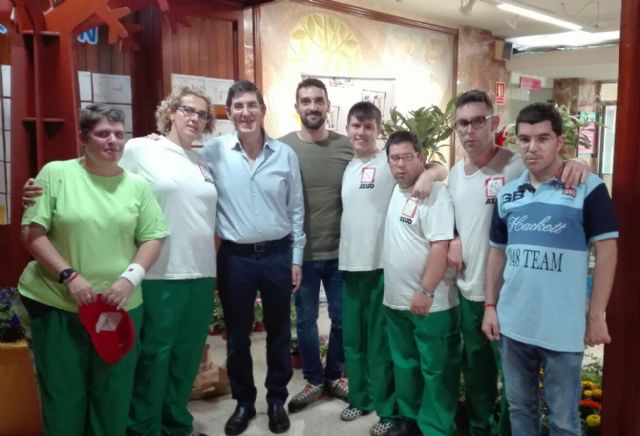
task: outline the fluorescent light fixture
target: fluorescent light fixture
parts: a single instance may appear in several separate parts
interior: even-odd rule
[[[551,24],[571,30],[579,30],[583,28],[576,24],[563,20],[561,20],[541,12],[531,9],[509,3],[502,2],[496,5],[496,7],[502,10],[526,17],[535,20]]]
[[[524,50],[547,47],[570,47],[593,46],[609,43],[615,43],[619,41],[619,31],[597,32],[573,31],[553,34],[523,36],[506,39],[511,42],[516,50]]]

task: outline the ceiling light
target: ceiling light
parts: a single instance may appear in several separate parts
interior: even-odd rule
[[[552,17],[552,16],[538,11],[509,3],[502,2],[496,5],[496,7],[502,10],[526,17],[535,20],[551,24],[571,30],[580,30],[582,27],[574,23]]]
[[[552,34],[524,36],[506,39],[513,44],[513,48],[519,51],[524,51],[538,48],[551,47],[570,47],[595,46],[605,44],[612,44],[619,41],[619,31],[599,32],[571,31],[573,32],[567,32]]]

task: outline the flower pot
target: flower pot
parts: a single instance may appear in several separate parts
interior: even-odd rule
[[[25,340],[14,343],[0,343],[0,435],[9,435],[34,436],[43,434],[40,406],[34,373],[27,344]]]
[[[295,369],[300,369],[302,368],[302,364],[301,357],[298,355],[291,355],[292,364],[292,368]]]
[[[219,327],[214,327],[216,328],[210,328],[209,331],[209,335],[212,336],[221,335],[224,331],[225,330]]]

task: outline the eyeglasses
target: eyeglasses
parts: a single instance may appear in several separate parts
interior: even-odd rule
[[[230,107],[231,111],[239,113],[246,109],[250,112],[254,113],[259,111],[261,109],[261,105],[256,101],[252,101],[248,103],[237,102],[233,103]]]
[[[184,114],[188,118],[192,118],[197,115],[198,120],[202,122],[208,122],[211,118],[211,113],[206,111],[198,110],[192,106],[184,105],[177,106]]]
[[[421,153],[417,152],[415,153],[406,154],[400,155],[392,155],[388,156],[388,162],[392,165],[397,165],[401,161],[407,162],[411,162]]]
[[[491,114],[489,115],[476,117],[470,120],[464,119],[460,119],[455,121],[454,126],[458,131],[465,131],[470,124],[474,129],[479,129],[483,128],[486,124],[487,120],[495,115]]]

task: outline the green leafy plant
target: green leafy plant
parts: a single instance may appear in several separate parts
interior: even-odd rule
[[[290,354],[293,356],[299,356],[300,354],[299,344],[298,339],[297,337],[292,335],[290,339]]]
[[[5,287],[0,290],[0,342],[16,342],[25,338],[25,330],[20,319],[20,309],[23,308],[20,302],[16,288]]]
[[[449,138],[453,132],[453,121],[455,114],[455,105],[458,97],[454,97],[448,102],[444,111],[435,105],[427,107],[423,107],[410,111],[406,114],[400,113],[396,107],[391,108],[390,113],[390,120],[383,123],[382,130],[382,135],[385,140],[394,132],[402,130],[408,130],[416,135],[421,146],[423,153],[428,161],[439,161],[444,163],[447,160],[441,150],[449,144],[442,143]]]
[[[226,325],[224,320],[224,316],[220,299],[217,289],[214,294],[214,306],[212,315],[212,319],[210,324],[209,329],[210,334],[219,334],[222,330],[226,329]]]
[[[262,301],[260,296],[258,296],[255,301],[254,306],[254,323],[260,323],[264,321],[264,317]]]

